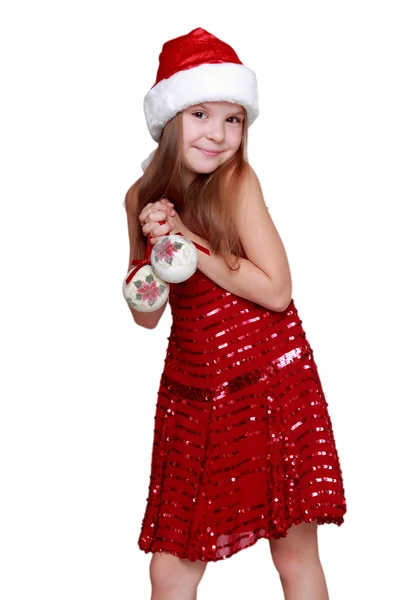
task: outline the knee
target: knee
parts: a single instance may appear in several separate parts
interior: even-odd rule
[[[181,571],[173,556],[167,553],[158,552],[153,554],[150,564],[150,579],[153,588],[166,590],[173,589],[178,586],[181,578]]]
[[[272,559],[281,579],[286,580],[294,579],[301,574],[314,565],[319,562],[318,553],[313,552],[303,553],[297,549],[279,547],[271,549]]]
[[[271,553],[274,565],[282,579],[286,579],[289,578],[300,568],[299,563],[299,558],[295,552],[285,549],[275,548],[271,549]]]
[[[183,560],[173,555],[166,552],[157,552],[153,554],[150,566],[150,577],[152,588],[160,592],[174,591],[172,590],[187,588],[188,590],[195,590],[199,583],[206,565],[198,565],[189,561]]]

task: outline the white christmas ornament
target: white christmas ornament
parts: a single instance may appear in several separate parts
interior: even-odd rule
[[[130,306],[140,312],[152,312],[164,305],[168,298],[170,287],[168,283],[157,276],[150,264],[145,264],[138,269],[135,267],[131,268],[123,281],[123,294],[125,299]],[[130,274],[136,270],[133,275]]]
[[[151,252],[150,259],[155,275],[166,282],[173,283],[179,283],[188,279],[195,273],[198,263],[198,254],[195,246],[193,242],[185,236],[174,234],[169,234],[157,242],[154,246]]]

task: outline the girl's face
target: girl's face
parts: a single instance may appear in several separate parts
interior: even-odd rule
[[[227,102],[205,102],[185,109],[182,113],[183,145],[183,162],[185,170],[184,175],[185,183],[189,185],[198,173],[207,174],[212,172],[231,158],[238,150],[242,141],[243,121],[246,113],[244,108],[240,105]]]

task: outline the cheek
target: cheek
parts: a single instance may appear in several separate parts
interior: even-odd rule
[[[182,135],[183,142],[185,147],[198,137],[198,129],[195,122],[191,119],[185,118],[184,115],[182,123],[183,126]]]
[[[239,148],[241,144],[242,138],[242,129],[235,131],[230,130],[229,135],[229,145],[234,152],[236,152]]]

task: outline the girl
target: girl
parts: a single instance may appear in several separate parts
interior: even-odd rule
[[[287,600],[327,600],[328,593],[318,551],[317,526],[324,523],[342,524],[346,508],[342,476],[329,413],[313,355],[292,298],[291,274],[285,250],[264,201],[257,176],[246,160],[247,130],[258,114],[256,74],[243,65],[232,48],[201,28],[163,44],[156,82],[145,98],[144,107],[149,131],[159,146],[144,166],[144,174],[128,191],[125,198],[130,244],[129,266],[146,252],[146,237],[153,244],[167,234],[180,232],[210,252],[198,251],[198,269],[189,280],[169,286],[172,323],[156,409],[149,493],[138,544],[143,551],[153,553],[150,565],[152,600],[195,600],[198,586],[208,562],[225,559],[266,537]],[[166,303],[156,311],[145,313],[130,309],[137,324],[154,329],[165,310]]]

